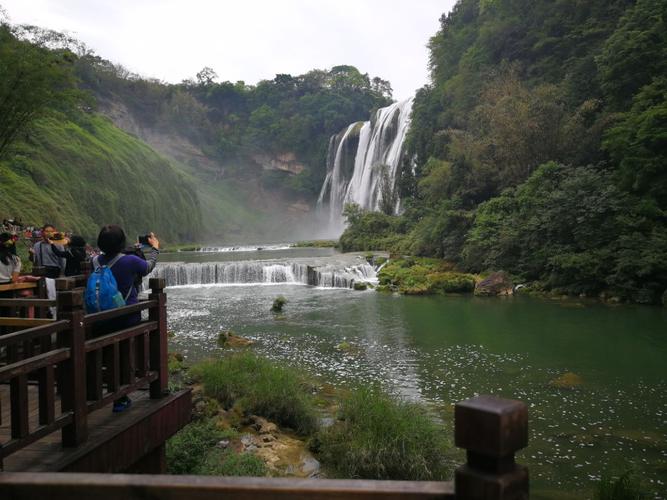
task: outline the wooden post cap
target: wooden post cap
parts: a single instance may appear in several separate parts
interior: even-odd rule
[[[71,291],[61,291],[57,294],[56,298],[57,302],[57,306],[59,310],[75,309],[82,308],[84,303],[83,290],[73,290]]]
[[[455,404],[455,445],[468,451],[491,457],[504,457],[513,454],[517,451],[526,447],[528,443],[528,415],[527,406],[520,401],[504,399],[491,396],[479,396]]]
[[[153,292],[156,292],[162,290],[166,287],[166,281],[162,278],[150,278],[149,281],[149,289],[150,287]]]
[[[56,290],[58,291],[62,291],[71,290],[76,287],[75,286],[75,281],[70,278],[59,278],[55,280]]]

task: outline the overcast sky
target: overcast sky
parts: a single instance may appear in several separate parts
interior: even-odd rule
[[[85,0],[0,0],[13,23],[30,23],[73,34],[100,55],[144,76],[175,82],[192,77],[204,66],[211,66],[222,80],[256,82],[262,79],[271,79],[278,73],[301,74],[316,67],[322,69],[341,64],[353,64],[363,72],[389,80],[398,99],[407,98],[428,81],[426,43],[438,28],[440,15],[453,7],[454,0]]]

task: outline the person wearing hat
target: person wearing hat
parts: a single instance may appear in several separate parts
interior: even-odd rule
[[[41,240],[36,243],[30,251],[33,263],[37,266],[41,266],[45,268],[45,277],[54,279],[59,278],[65,267],[66,262],[64,258],[60,257],[53,252],[52,245],[61,251],[65,251],[61,244],[56,244],[61,242],[54,239],[59,236],[52,224],[45,224],[42,229],[41,234]]]

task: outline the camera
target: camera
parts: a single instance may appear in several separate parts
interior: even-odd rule
[[[148,240],[151,236],[151,234],[147,234],[145,235],[139,235],[137,238],[138,242],[143,246],[151,246]]]
[[[52,240],[59,241],[64,239],[65,237],[65,235],[64,234],[60,232],[57,232],[52,234],[50,239]]]

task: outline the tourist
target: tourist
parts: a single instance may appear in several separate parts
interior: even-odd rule
[[[86,242],[82,236],[74,235],[69,238],[65,238],[65,246],[64,250],[60,250],[57,245],[52,242],[51,249],[55,255],[65,259],[65,276],[74,276],[82,274],[81,264],[87,260]]]
[[[33,263],[37,266],[41,266],[45,268],[45,277],[52,279],[59,278],[66,265],[65,259],[60,257],[53,252],[52,245],[56,246],[60,251],[64,251],[62,245],[57,244],[62,238],[53,225],[49,224],[45,224],[42,229],[41,234],[41,240],[36,243],[30,251]]]
[[[149,246],[144,249],[145,260],[136,255],[123,253],[127,246],[126,236],[122,228],[117,225],[106,225],[101,229],[96,243],[102,254],[93,259],[93,269],[108,264],[116,281],[118,289],[125,299],[127,306],[138,302],[138,289],[135,284],[138,278],[148,275],[154,269],[159,253],[159,240],[152,232],[148,238]],[[95,333],[99,335],[135,325],[141,321],[141,312],[136,312],[108,322],[103,325],[99,325]],[[130,406],[131,399],[125,396],[114,402],[113,412],[121,412]]]
[[[0,284],[5,284],[14,283],[18,281],[21,268],[21,260],[16,254],[16,236],[6,232],[0,233]]]

